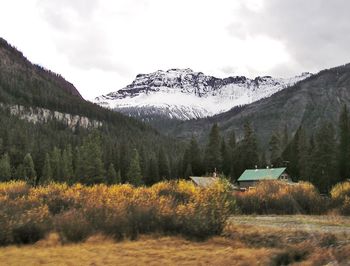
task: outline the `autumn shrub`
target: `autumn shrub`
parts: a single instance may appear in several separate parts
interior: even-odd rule
[[[66,193],[69,189],[68,185],[66,184],[50,183],[49,185],[42,187],[36,187],[29,190],[29,196],[35,198],[43,204],[48,206],[50,213],[54,215],[64,211],[66,211],[73,207],[74,203],[74,199],[77,195],[71,196],[67,193]]]
[[[50,230],[51,222],[51,218],[47,206],[42,205],[38,202],[27,197],[23,196],[15,199],[12,199],[5,197],[0,198],[0,244],[4,245],[16,243],[17,244],[24,244],[33,243],[45,237],[46,233]]]
[[[55,220],[55,229],[58,233],[62,242],[78,242],[82,241],[86,239],[93,234],[94,230],[92,230],[91,226],[86,219],[83,214],[83,213],[77,210],[70,210],[56,215]]]
[[[229,188],[226,183],[218,182],[211,187],[204,189],[196,188],[192,183],[182,183],[180,182],[177,189],[181,191],[192,191],[192,194],[187,204],[179,204],[175,209],[175,213],[170,217],[173,224],[173,230],[189,238],[202,239],[215,235],[221,234],[228,218],[232,214],[235,209],[235,201]]]
[[[319,194],[317,190],[311,183],[301,182],[297,184],[289,184],[278,181],[262,181],[257,184],[256,188],[245,192],[236,192],[236,197],[237,205],[241,212],[245,214],[295,214],[299,213],[304,214],[317,214],[322,213],[325,209],[325,203]]]
[[[24,243],[35,242],[44,236],[48,230],[57,231],[63,242],[77,242],[82,241],[92,234],[101,233],[119,239],[126,238],[135,239],[141,234],[155,233],[166,234],[181,234],[187,237],[199,239],[221,233],[229,216],[232,212],[235,203],[228,185],[220,182],[207,189],[195,187],[191,182],[181,181],[162,182],[150,187],[134,187],[128,184],[108,186],[103,184],[91,186],[86,186],[79,184],[71,186],[63,184],[50,184],[43,186],[28,188],[22,183],[8,183],[0,186],[0,242],[4,245],[17,242]]]
[[[342,182],[344,183],[339,183],[334,186],[331,190],[330,195],[331,193],[332,207],[333,207],[339,210],[340,213],[344,215],[350,215],[350,182]]]
[[[11,182],[1,183],[0,184],[0,195],[8,197],[10,199],[14,199],[27,195],[30,189],[30,187],[26,182],[20,181],[9,181]]]

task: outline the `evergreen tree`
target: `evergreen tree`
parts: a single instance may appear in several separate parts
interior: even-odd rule
[[[83,163],[83,178],[82,182],[88,184],[94,184],[103,182],[104,169],[102,159],[102,154],[100,141],[100,137],[96,134],[91,134],[85,139],[81,150],[81,154]]]
[[[25,175],[25,180],[26,178],[27,182],[33,185],[35,185],[36,181],[36,173],[33,160],[31,154],[29,153],[25,155],[23,162],[24,171]]]
[[[334,185],[337,181],[336,161],[335,144],[335,132],[333,127],[331,123],[326,123],[321,126],[315,137],[315,150],[313,154],[313,161],[316,167],[312,172],[311,179],[312,183],[316,185],[320,190],[322,192],[328,192],[333,184]]]
[[[244,160],[244,164],[246,169],[249,168],[251,169],[255,167],[256,164],[257,166],[259,162],[258,149],[257,140],[253,130],[252,130],[251,126],[249,122],[244,123],[244,131],[243,146],[243,150],[242,159]]]
[[[224,174],[224,175],[228,177],[230,175],[231,171],[232,153],[230,148],[231,147],[226,145],[226,142],[223,138],[221,145],[221,149],[222,167],[222,171]]]
[[[283,160],[287,161],[288,163],[288,173],[293,177],[299,179],[300,177],[299,161],[300,163],[299,156],[299,137],[301,133],[304,129],[300,126],[297,130],[292,140],[287,146],[282,155]]]
[[[140,163],[138,151],[135,149],[134,148],[132,155],[129,168],[126,176],[128,181],[129,182],[134,185],[137,186],[143,185],[142,184],[142,180]]]
[[[121,174],[122,180],[122,182],[128,182],[127,178],[127,174],[130,163],[130,147],[125,143],[123,143],[120,148],[120,157],[119,155],[120,162],[119,162]]]
[[[67,171],[67,176],[69,179],[73,179],[74,175],[73,158],[72,146],[70,145],[68,145],[64,151],[64,154],[63,159],[65,162],[66,167]]]
[[[117,173],[114,167],[113,163],[112,162],[109,166],[107,173],[107,184],[116,184],[120,183],[120,180],[117,180]]]
[[[51,161],[50,157],[48,153],[46,153],[45,157],[44,166],[42,170],[42,175],[39,181],[40,181],[41,184],[46,184],[51,182],[52,180],[52,176]]]
[[[148,156],[146,151],[143,147],[140,152],[140,161],[141,173],[143,177],[146,177],[148,173],[148,159],[149,161]]]
[[[233,129],[232,132],[231,132],[229,137],[229,141],[228,143],[231,149],[234,150],[236,146],[236,137],[235,132]]]
[[[61,160],[61,150],[56,147],[55,146],[51,154],[51,161],[52,177],[54,181],[58,182],[62,181]]]
[[[181,175],[185,176],[185,175],[187,169],[187,167],[190,163],[191,166],[191,153],[190,148],[187,148],[184,153],[183,158],[181,163],[181,167],[180,165],[182,172],[181,170]]]
[[[165,179],[169,178],[170,174],[170,167],[168,158],[166,154],[165,153],[163,148],[160,148],[158,155],[158,160],[159,168],[158,166],[159,171],[159,175],[161,179]]]
[[[121,176],[121,171],[119,170],[118,169],[115,181],[115,184],[121,184],[122,183],[121,179],[122,181]]]
[[[0,162],[0,182],[2,182],[9,181],[11,178],[11,165],[9,155],[6,153],[1,157]]]
[[[189,162],[191,165],[192,174],[196,176],[199,176],[203,174],[203,168],[201,156],[201,151],[199,146],[194,136],[192,136],[188,150],[188,155],[189,157],[187,161],[187,165]]]
[[[23,164],[19,164],[16,169],[15,171],[15,175],[14,178],[20,180],[25,180],[26,175],[25,170]]]
[[[259,162],[260,168],[264,168],[268,166],[267,165],[266,155],[265,151],[263,151],[260,158],[260,164]]]
[[[188,178],[193,175],[191,164],[188,164],[186,168],[186,170],[184,174],[185,178]]]
[[[145,180],[146,185],[151,185],[158,182],[160,180],[159,176],[159,172],[158,165],[157,161],[154,156],[152,156],[149,161],[148,172],[147,176],[146,181]]]
[[[281,143],[279,135],[277,133],[273,133],[270,140],[269,144],[270,158],[270,163],[274,166],[272,167],[277,167],[281,165],[281,152],[282,148],[281,147]]]
[[[286,124],[284,127],[282,139],[282,147],[284,150],[287,146],[289,142],[289,136],[288,127]]]
[[[350,135],[349,114],[346,106],[345,104],[339,118],[339,129],[340,139],[338,149],[338,162],[339,174],[340,180],[344,180],[348,178],[350,178]]]
[[[84,171],[84,163],[81,154],[80,148],[78,146],[75,150],[74,163],[74,171],[75,181],[77,182],[81,182],[83,181]]]
[[[220,147],[221,149],[220,141],[220,137],[219,128],[217,124],[214,124],[211,129],[209,136],[208,144],[207,144],[205,152],[205,159],[204,159],[207,173],[208,172],[213,172],[216,168],[219,172],[221,169],[221,165],[222,161]]]
[[[66,149],[63,150],[60,162],[60,167],[61,177],[62,181],[72,183],[73,179],[74,172],[73,170],[72,151],[70,144]]]
[[[305,130],[301,127],[298,136],[297,148],[298,156],[298,162],[297,162],[299,170],[299,175],[298,180],[303,180],[310,181],[310,176],[309,178],[310,170],[310,165],[311,161],[309,151],[309,143],[306,134]]]
[[[0,154],[3,154],[4,153],[3,144],[3,140],[0,136]]]

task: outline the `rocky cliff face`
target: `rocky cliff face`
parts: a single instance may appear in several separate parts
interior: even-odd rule
[[[10,114],[18,117],[23,120],[36,124],[37,123],[46,123],[50,121],[50,120],[54,120],[58,121],[62,123],[74,131],[78,127],[89,129],[90,128],[98,128],[102,126],[102,122],[96,120],[92,120],[84,116],[74,115],[66,113],[62,113],[57,111],[52,111],[47,109],[34,107],[26,107],[19,105],[7,105],[0,102],[0,107],[9,111]]]
[[[303,73],[302,75],[287,79],[277,78],[273,78],[269,76],[259,77],[252,79],[241,76],[230,77],[222,79],[206,75],[201,72],[195,72],[190,69],[172,69],[165,71],[160,70],[149,74],[139,74],[131,84],[120,90],[95,98],[95,102],[102,106],[111,108],[131,116],[150,119],[152,116],[157,117],[161,116],[183,120],[187,120],[195,118],[201,118],[225,112],[236,106],[248,104],[269,96],[310,76],[310,73]]]

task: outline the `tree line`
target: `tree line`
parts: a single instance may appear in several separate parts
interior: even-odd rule
[[[350,177],[350,119],[347,107],[345,105],[339,117],[337,128],[331,122],[323,122],[319,128],[312,133],[307,132],[301,125],[291,139],[287,126],[280,132],[272,132],[268,149],[264,150],[259,147],[258,139],[251,124],[247,121],[243,127],[243,135],[237,140],[234,130],[227,136],[222,136],[218,124],[213,124],[206,143],[202,146],[193,135],[188,144],[172,144],[172,140],[153,139],[150,137],[140,138],[138,134],[124,130],[117,135],[109,134],[109,128],[92,131],[81,129],[74,132],[66,129],[58,123],[50,123],[43,125],[34,125],[0,113],[0,119],[11,127],[0,127],[0,181],[7,181],[13,179],[21,179],[33,184],[41,184],[53,181],[59,182],[92,184],[101,183],[113,184],[120,183],[131,183],[135,185],[150,185],[165,179],[187,178],[192,175],[197,176],[210,175],[215,171],[225,176],[234,182],[242,173],[246,169],[269,166],[274,167],[287,167],[289,173],[295,181],[303,180],[311,182],[318,187],[320,191],[327,192],[333,185]],[[126,138],[124,133],[129,134],[131,138]]]

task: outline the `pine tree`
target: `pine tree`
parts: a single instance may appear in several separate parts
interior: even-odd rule
[[[119,162],[121,174],[122,180],[122,182],[128,182],[127,177],[127,173],[130,163],[131,158],[130,157],[131,152],[130,151],[130,147],[125,143],[123,143],[120,147],[120,157],[119,155],[120,162]]]
[[[148,172],[147,177],[145,182],[147,185],[151,185],[158,182],[160,180],[159,176],[159,172],[158,165],[157,161],[154,156],[152,156],[149,161]]]
[[[185,173],[187,169],[187,167],[190,163],[191,166],[191,153],[190,148],[187,148],[184,153],[183,158],[181,164],[181,175],[185,176]]]
[[[104,170],[102,158],[102,154],[100,141],[100,137],[96,134],[91,134],[85,139],[82,147],[81,148],[81,153],[83,164],[83,178],[82,182],[88,184],[93,184],[100,183],[104,181],[103,177],[104,173]]]
[[[51,158],[51,163],[52,175],[52,179],[57,182],[63,181],[62,180],[61,161],[61,150],[56,147],[55,146],[50,156]]]
[[[187,161],[187,165],[189,162],[191,165],[192,174],[196,176],[199,176],[203,174],[203,168],[201,156],[201,151],[197,142],[194,136],[193,135],[188,148],[188,155],[189,157]],[[185,172],[187,170],[186,168]]]
[[[25,180],[26,176],[26,174],[23,164],[19,164],[16,169],[15,174],[15,179],[21,180]]]
[[[184,176],[186,178],[188,178],[193,175],[191,164],[188,164],[185,171]]]
[[[29,183],[33,185],[37,184],[36,183],[36,173],[33,160],[31,154],[29,153],[27,154],[26,154],[23,161],[23,165],[25,174],[25,178],[27,181]]]
[[[228,143],[231,149],[234,150],[236,146],[236,135],[234,130],[233,129],[229,137],[229,141]]]
[[[73,160],[73,154],[71,145],[68,145],[64,151],[64,154],[63,159],[65,162],[66,167],[67,171],[67,177],[70,179],[73,179],[74,175]],[[73,180],[69,180],[71,181]]]
[[[0,182],[2,182],[9,181],[11,178],[11,165],[9,155],[6,153],[1,157],[0,162]]]
[[[249,122],[244,123],[244,130],[243,147],[243,151],[242,158],[244,161],[245,168],[254,168],[259,162],[258,149],[257,140],[253,130],[252,130],[251,126]]]
[[[3,140],[4,139],[0,138],[0,154],[3,154],[4,153],[3,144]]]
[[[207,146],[205,152],[205,159],[204,159],[207,173],[208,172],[213,172],[216,168],[219,172],[221,169],[221,165],[222,161],[220,149],[221,148],[220,141],[220,137],[219,128],[217,124],[214,124],[211,129]]]
[[[339,118],[339,125],[340,139],[338,149],[338,162],[339,174],[340,180],[344,180],[348,178],[350,178],[350,127],[349,122],[350,124],[348,111],[346,106],[345,104]]]
[[[265,151],[263,151],[260,157],[260,164],[259,162],[260,168],[264,168],[268,166],[267,165],[266,155]]]
[[[289,142],[289,136],[288,127],[286,124],[284,127],[282,139],[282,147],[284,150],[287,146]]]
[[[42,170],[42,176],[39,181],[40,181],[41,184],[46,184],[51,182],[52,180],[52,176],[51,161],[50,157],[48,153],[46,153],[45,157],[44,166]]]
[[[298,154],[298,161],[299,175],[298,179],[301,180],[309,181],[310,179],[309,175],[310,171],[310,163],[309,144],[305,130],[301,127],[298,136],[297,148]]]
[[[170,174],[170,167],[168,158],[166,154],[165,153],[163,148],[160,148],[158,155],[158,160],[159,168],[158,166],[159,171],[159,175],[161,179],[165,179],[169,178]]]
[[[77,146],[75,150],[74,163],[74,174],[75,178],[74,181],[78,182],[82,182],[84,178],[84,163],[81,154],[80,148],[78,147]]]
[[[115,181],[115,184],[121,184],[122,183],[121,178],[121,171],[119,170],[118,169]]]
[[[288,162],[288,171],[289,175],[295,178],[299,178],[300,176],[299,161],[299,137],[303,128],[300,126],[297,130],[293,138],[289,143],[283,152],[282,157],[284,161]]]
[[[140,153],[140,162],[141,172],[143,177],[146,177],[148,173],[148,162],[149,158],[148,160],[148,155],[145,149],[143,148],[141,148]]]
[[[332,186],[337,182],[336,160],[335,146],[335,132],[333,127],[331,123],[324,123],[320,128],[317,133],[315,137],[315,151],[313,155],[313,160],[315,164],[315,168],[312,172],[311,181],[318,187],[321,192],[328,192]]]
[[[113,163],[112,162],[109,166],[107,173],[107,184],[116,184],[120,183],[120,180],[117,180],[117,173],[114,167]]]
[[[226,144],[226,142],[223,138],[221,145],[221,149],[222,167],[222,171],[224,174],[224,175],[228,177],[230,175],[231,169],[232,156],[232,152],[229,145],[228,147]]]
[[[142,185],[142,180],[140,164],[139,155],[137,150],[135,149],[134,148],[132,155],[131,160],[127,174],[127,181],[136,186],[138,186]]]
[[[273,133],[270,140],[269,144],[270,158],[270,164],[271,164],[275,167],[277,167],[281,165],[281,150],[282,150],[280,138],[278,134],[277,133]]]

